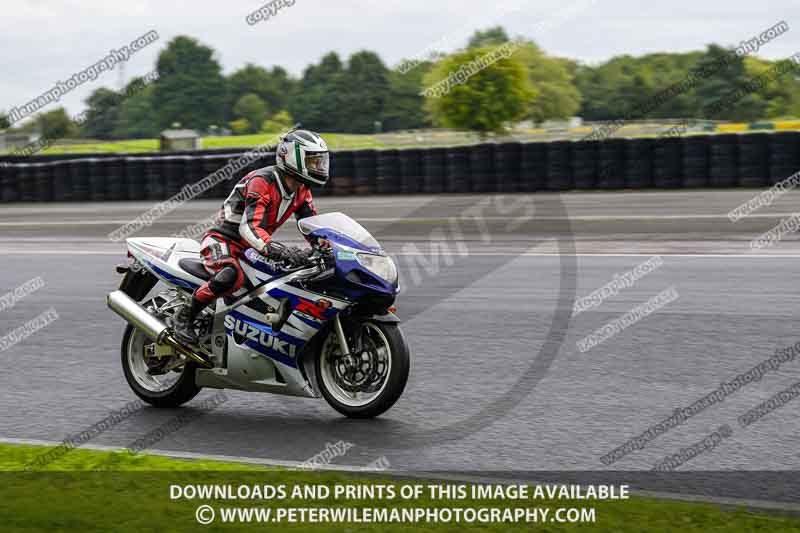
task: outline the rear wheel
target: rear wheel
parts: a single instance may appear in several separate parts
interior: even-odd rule
[[[123,336],[121,348],[121,362],[126,379],[129,385],[139,398],[156,407],[170,408],[179,406],[193,399],[202,390],[196,385],[195,378],[196,366],[190,363],[183,363],[177,360],[177,356],[155,357],[155,342],[139,330],[128,324]],[[146,308],[151,309],[162,306],[166,300],[158,295]]]
[[[378,416],[391,408],[400,397],[406,385],[410,367],[410,353],[398,324],[367,321],[357,324],[360,329],[362,351],[344,357],[335,333],[331,332],[322,344],[316,367],[317,380],[324,398],[335,409],[349,418],[370,418]],[[354,332],[348,330],[347,338],[355,338]]]

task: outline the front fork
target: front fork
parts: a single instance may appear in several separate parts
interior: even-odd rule
[[[337,313],[334,319],[334,328],[340,348],[343,357],[350,357],[350,352],[347,340],[344,331],[339,313]]]
[[[352,351],[347,340],[341,318],[341,314],[337,314],[335,317],[333,326],[343,357],[347,357],[360,354],[362,350],[362,329],[360,323],[354,320],[350,321],[353,323],[354,329],[352,336],[353,342]]]

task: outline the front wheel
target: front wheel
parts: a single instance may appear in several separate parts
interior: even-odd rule
[[[344,357],[335,334],[331,332],[322,344],[316,366],[316,377],[323,396],[332,407],[345,416],[352,418],[373,418],[387,411],[400,397],[406,385],[410,367],[410,357],[409,350],[399,326],[393,323],[367,321],[356,324],[360,332],[346,331],[348,339],[360,338],[360,351]],[[351,342],[351,350],[355,352],[356,346]]]

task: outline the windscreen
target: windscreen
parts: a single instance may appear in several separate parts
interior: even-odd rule
[[[353,240],[367,247],[374,248],[380,248],[378,243],[364,227],[348,216],[339,212],[327,213],[301,219],[298,223],[301,232],[306,235],[318,229],[328,229],[333,230],[348,237]]]

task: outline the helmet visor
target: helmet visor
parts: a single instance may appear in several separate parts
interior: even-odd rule
[[[305,163],[309,173],[321,176],[328,177],[329,175],[329,152],[319,152],[315,153],[307,153]]]

